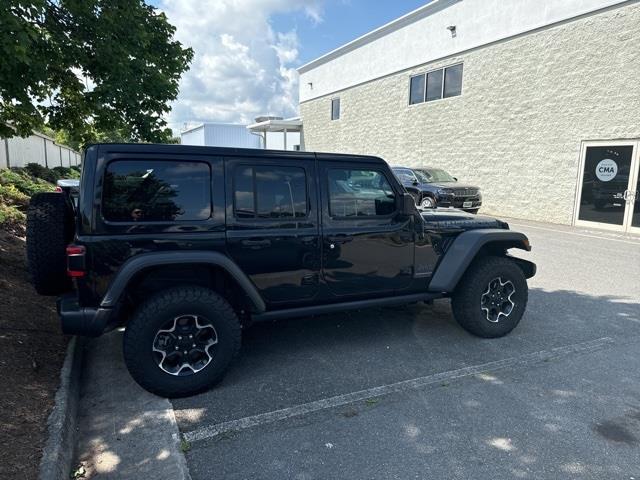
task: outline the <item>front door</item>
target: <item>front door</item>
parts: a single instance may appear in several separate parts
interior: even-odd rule
[[[640,231],[640,212],[639,177],[638,172],[640,168],[639,153],[639,141],[621,141],[619,142],[588,142],[583,145],[578,196],[579,201],[576,207],[576,225],[591,226],[621,231]]]
[[[322,199],[323,278],[331,294],[338,296],[377,294],[383,292],[387,294],[399,291],[410,286],[412,280],[414,257],[414,237],[411,218],[402,215],[398,208],[400,191],[397,183],[387,176],[388,170],[382,169],[379,164],[341,161],[320,161],[320,171]]]

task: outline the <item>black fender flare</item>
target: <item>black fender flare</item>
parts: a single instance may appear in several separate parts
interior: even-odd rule
[[[451,293],[469,266],[483,247],[488,246],[494,246],[506,250],[510,248],[519,248],[527,251],[531,250],[528,238],[523,233],[500,229],[477,229],[464,232],[457,236],[438,264],[429,284],[428,290],[434,292],[442,292]],[[521,262],[526,265],[520,265],[528,279],[535,274],[535,264],[525,260],[515,259],[517,263]]]
[[[139,254],[127,260],[117,272],[101,302],[100,308],[112,308],[116,307],[123,293],[134,276],[146,268],[166,265],[203,264],[219,267],[225,270],[239,284],[251,301],[256,313],[263,313],[266,309],[264,301],[252,282],[233,260],[220,252],[210,251],[182,251],[178,252],[154,252]]]

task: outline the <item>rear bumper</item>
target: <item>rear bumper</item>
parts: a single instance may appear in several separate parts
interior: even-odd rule
[[[57,298],[57,309],[60,319],[63,332],[66,334],[96,337],[114,328],[115,324],[113,312],[113,309],[102,308],[80,307],[75,293],[70,293]]]

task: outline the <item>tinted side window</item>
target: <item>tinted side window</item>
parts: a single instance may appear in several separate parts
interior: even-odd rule
[[[236,168],[234,182],[234,205],[236,218],[251,218],[255,217],[254,184],[253,168],[249,167],[242,167],[237,169]]]
[[[307,216],[307,210],[306,177],[304,169],[296,167],[262,166],[239,166],[234,173],[234,210],[236,218],[261,218],[265,219],[286,218],[303,218]]]
[[[397,178],[402,182],[412,182],[416,180],[415,176],[411,170],[405,169],[394,169],[393,171]]]
[[[369,170],[329,169],[328,174],[330,215],[334,217],[360,217],[389,215],[395,211],[395,195],[389,183],[381,172]]]
[[[185,161],[156,161],[118,160],[108,164],[104,179],[102,209],[102,215],[107,221],[123,222],[180,221],[207,220],[211,215],[211,174],[209,165],[203,162]]]

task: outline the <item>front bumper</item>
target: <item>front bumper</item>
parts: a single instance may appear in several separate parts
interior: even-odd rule
[[[114,328],[115,328],[113,309],[102,308],[80,307],[76,293],[70,293],[57,298],[57,311],[60,318],[63,333],[67,334],[96,337]]]
[[[440,195],[437,200],[437,205],[443,207],[451,207],[460,209],[465,210],[475,210],[479,209],[482,205],[482,198],[478,196],[466,197],[461,197],[450,195]],[[465,203],[470,204],[472,205],[464,207]]]

